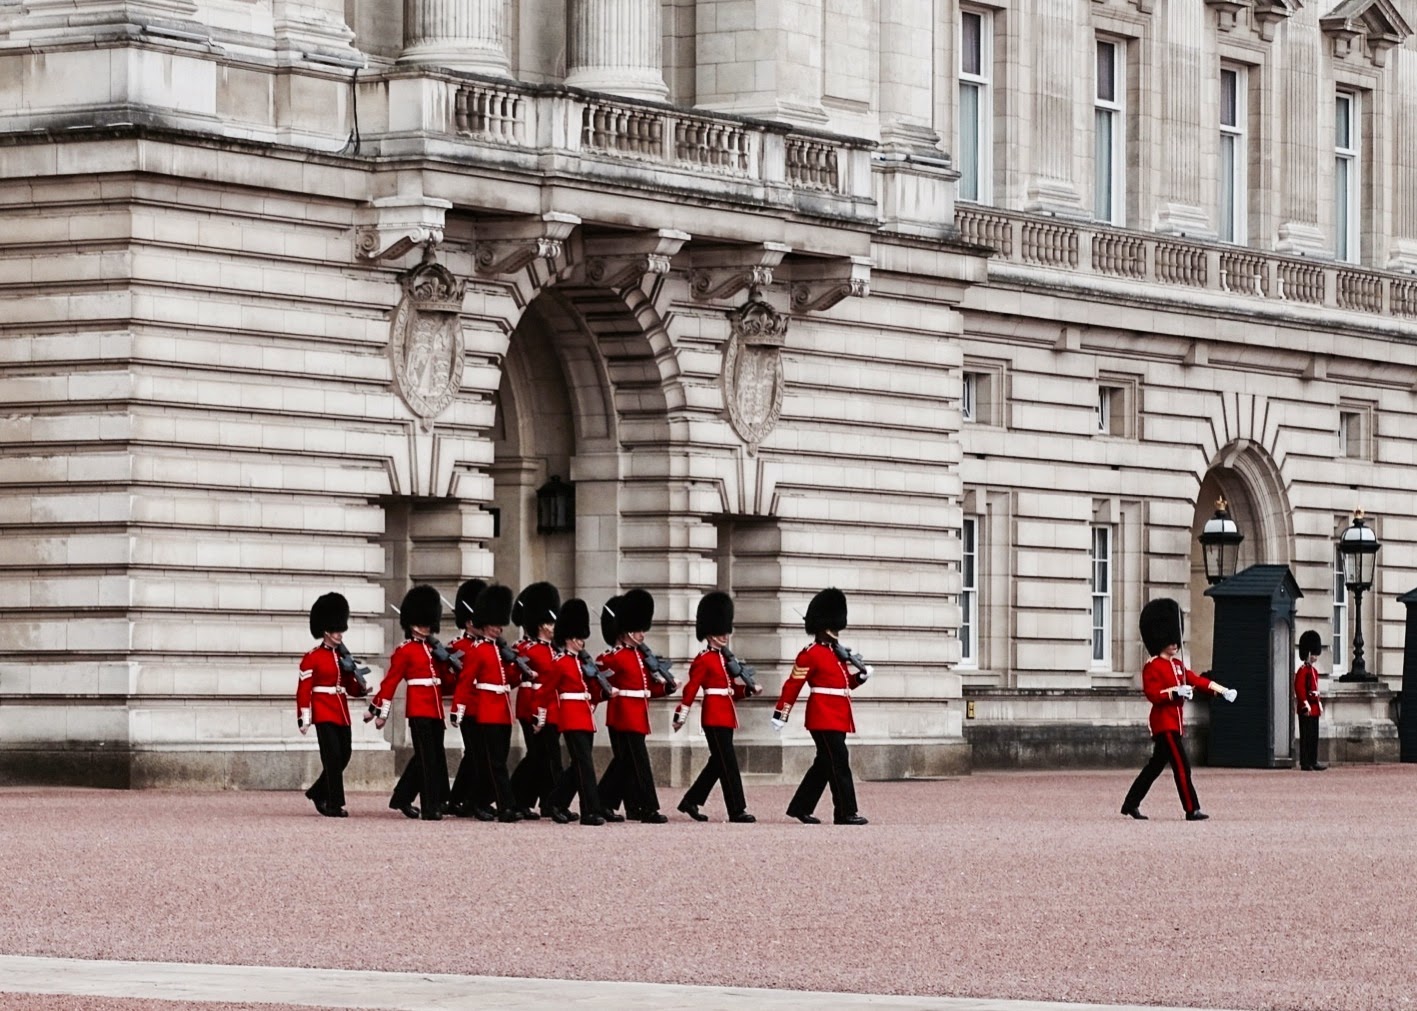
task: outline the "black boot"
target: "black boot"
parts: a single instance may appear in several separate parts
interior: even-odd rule
[[[701,813],[698,805],[691,804],[686,801],[681,801],[677,809],[681,812],[687,815],[696,821],[703,822],[708,820],[707,816]]]
[[[391,801],[389,805],[391,809],[399,811],[406,817],[412,819],[416,819],[420,818],[420,811],[418,807],[410,803],[399,805]]]

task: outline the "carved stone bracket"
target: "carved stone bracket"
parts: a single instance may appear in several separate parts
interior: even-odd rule
[[[869,257],[850,256],[791,264],[791,292],[793,309],[802,312],[821,311],[832,307],[847,297],[864,297],[870,294],[869,284],[872,262]]]
[[[487,223],[476,228],[477,239],[473,244],[476,269],[479,274],[494,276],[514,274],[538,259],[553,260],[561,255],[563,243],[582,220],[577,216],[558,212],[549,212],[537,217]]]
[[[1239,12],[1251,7],[1252,0],[1204,0],[1205,4],[1216,12],[1218,29],[1227,33],[1236,27]]]
[[[1253,0],[1251,20],[1254,27],[1264,41],[1271,42],[1275,37],[1277,25],[1289,19],[1302,5],[1302,0]]]
[[[745,288],[757,289],[769,286],[773,279],[773,271],[792,247],[776,241],[750,245],[712,247],[694,252],[688,277],[693,297],[705,301],[731,297]]]
[[[1403,43],[1413,31],[1391,0],[1345,0],[1320,20],[1320,28],[1331,41],[1333,55],[1342,60],[1365,42],[1369,60],[1377,67],[1385,67],[1387,51]]]
[[[423,262],[399,278],[404,294],[394,313],[388,354],[395,389],[413,414],[420,419],[425,429],[431,428],[433,419],[444,411],[460,389],[464,359],[461,316],[466,284],[435,260],[434,248],[431,243],[425,247]]]
[[[762,440],[774,429],[780,417],[784,388],[784,376],[780,356],[790,321],[765,301],[755,298],[728,314],[732,334],[724,352],[722,383],[726,410],[731,427],[747,445],[748,453],[754,454]]]
[[[375,262],[401,257],[417,245],[436,245],[442,242],[446,211],[452,207],[451,201],[419,195],[378,198],[360,212],[356,223],[355,248],[357,259]]]
[[[585,238],[586,277],[591,283],[613,289],[618,289],[637,284],[648,274],[664,275],[668,273],[672,259],[691,238],[689,233],[673,229],[658,230],[605,236],[589,236]]]

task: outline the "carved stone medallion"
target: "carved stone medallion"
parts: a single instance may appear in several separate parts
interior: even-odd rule
[[[464,347],[461,324],[461,313],[466,284],[433,260],[430,248],[422,263],[399,278],[405,294],[394,313],[389,351],[395,388],[413,413],[427,423],[444,411],[459,390],[463,371]]]
[[[789,319],[758,297],[755,290],[749,302],[729,314],[731,336],[724,353],[722,377],[725,402],[730,423],[734,430],[748,445],[748,453],[756,453],[759,444],[773,430],[780,416],[784,384],[780,352],[785,340]]]

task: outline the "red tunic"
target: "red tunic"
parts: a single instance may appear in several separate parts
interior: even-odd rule
[[[459,715],[477,723],[490,724],[512,724],[513,708],[510,693],[516,682],[513,665],[503,663],[495,640],[479,637],[472,640],[470,648],[465,655],[464,666],[454,693],[454,709]]]
[[[592,708],[602,699],[598,681],[586,682],[577,654],[566,652],[555,653],[555,658],[549,671],[541,675],[541,687],[537,694],[536,707],[548,710],[547,723],[551,722],[550,715],[552,705],[558,706],[560,722],[558,726],[561,731],[584,731],[594,733],[596,729]]]
[[[701,725],[705,727],[723,727],[736,729],[738,725],[734,700],[743,698],[747,692],[745,686],[734,682],[728,675],[722,652],[714,648],[706,648],[695,657],[691,664],[679,707],[687,712],[701,688],[704,694],[701,715]]]
[[[805,722],[806,729],[811,730],[853,733],[855,729],[850,700],[850,691],[865,682],[860,676],[844,662],[838,659],[830,646],[816,642],[799,652],[789,677],[784,683],[775,711],[785,718],[805,685],[812,689],[808,699]]]
[[[597,656],[596,663],[607,672],[609,683],[620,692],[607,703],[606,724],[610,729],[648,735],[650,731],[648,715],[650,698],[663,696],[665,692],[664,684],[652,678],[644,666],[641,653],[634,647],[615,647]]]
[[[1210,680],[1187,669],[1179,658],[1153,657],[1145,666],[1142,673],[1142,685],[1145,696],[1153,704],[1149,721],[1152,736],[1168,731],[1183,735],[1183,714],[1185,699],[1177,694],[1164,694],[1165,689],[1185,684],[1208,691],[1212,684]]]
[[[409,639],[394,650],[386,675],[371,703],[378,711],[381,717],[387,719],[391,710],[393,697],[400,681],[407,681],[406,715],[410,718],[424,718],[445,719],[441,689],[443,684],[453,678],[451,668],[433,658],[431,650],[425,640]]]
[[[336,651],[322,642],[301,659],[296,701],[298,718],[307,723],[332,723],[347,726],[352,724],[346,696],[362,697],[365,693],[355,676],[340,672]]]
[[[1312,665],[1306,663],[1299,667],[1295,674],[1294,689],[1296,711],[1297,715],[1320,716],[1323,710],[1319,689],[1319,671]],[[1307,702],[1309,707],[1306,713],[1304,702]]]
[[[540,692],[541,680],[550,671],[554,661],[554,653],[550,643],[542,639],[523,638],[513,646],[519,654],[526,657],[528,664],[537,675],[538,680],[534,682],[521,681],[517,690],[516,707],[516,719],[533,719],[537,708],[543,705]],[[546,706],[547,710],[546,723],[559,725],[557,704],[553,693],[550,697],[550,705]]]

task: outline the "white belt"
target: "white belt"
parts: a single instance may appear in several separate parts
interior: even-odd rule
[[[315,693],[333,694],[342,695],[346,694],[346,689],[342,686],[314,686],[311,690]]]
[[[732,688],[703,688],[703,695],[729,696],[730,697],[734,694]]]
[[[618,697],[625,698],[643,698],[647,699],[651,697],[651,692],[648,690],[623,690],[618,690]]]
[[[482,690],[502,694],[508,694],[511,690],[509,685],[477,682],[474,682],[474,688]]]
[[[523,690],[529,689],[532,690],[540,690],[542,686],[540,683],[523,683],[518,687]]]
[[[569,692],[565,693],[558,693],[559,700],[575,700],[590,701],[591,697],[590,693],[586,692]]]
[[[842,688],[816,687],[812,685],[811,692],[815,694],[842,696],[850,697],[850,690]]]
[[[422,678],[420,679],[408,679],[406,683],[410,686],[417,686],[436,687],[441,685],[441,681],[436,678]]]

